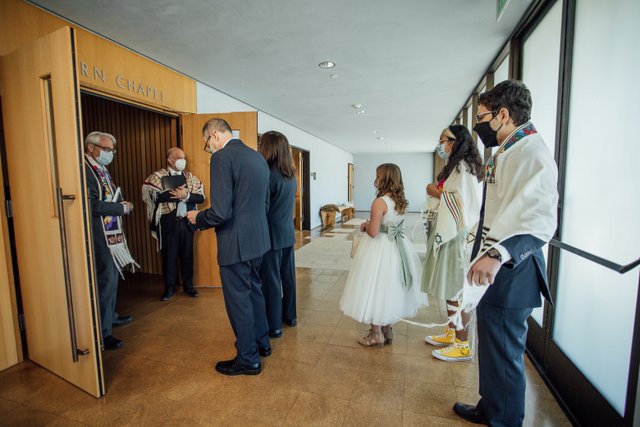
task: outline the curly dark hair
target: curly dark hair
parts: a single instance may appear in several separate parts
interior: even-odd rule
[[[477,177],[478,181],[482,181],[484,177],[484,171],[483,162],[476,144],[473,140],[467,128],[461,125],[452,125],[447,129],[454,135],[455,141],[447,163],[437,177],[438,181],[448,178],[455,168],[460,173],[460,163],[465,160],[468,172]]]
[[[514,80],[505,80],[487,92],[480,94],[478,103],[484,105],[488,110],[497,112],[500,108],[506,108],[509,112],[516,126],[520,126],[530,120],[532,104],[531,94],[525,84],[520,81]]]

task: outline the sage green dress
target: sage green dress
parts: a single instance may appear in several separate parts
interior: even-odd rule
[[[464,281],[464,268],[466,260],[466,241],[469,231],[467,228],[461,229],[455,237],[441,246],[438,250],[437,259],[434,253],[434,245],[436,219],[429,221],[429,235],[428,235],[426,256],[422,279],[422,291],[427,293],[431,297],[441,300],[450,300],[462,289]]]

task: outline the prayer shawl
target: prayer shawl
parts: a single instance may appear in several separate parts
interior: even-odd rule
[[[459,164],[460,172],[455,167],[444,184],[440,202],[437,206],[437,217],[435,229],[434,248],[434,254],[436,258],[440,247],[444,244],[455,238],[462,229],[470,229],[479,219],[480,204],[478,179],[468,171],[468,167],[465,161]],[[465,266],[460,266],[461,270]]]
[[[140,268],[129,252],[126,239],[122,225],[122,218],[119,216],[101,216],[101,223],[103,231],[103,235],[119,273],[124,278],[122,270],[125,266],[130,265],[131,273],[135,272],[136,267]],[[95,178],[98,183],[99,195],[99,199],[106,202],[112,202],[115,192],[112,179],[107,169],[100,166],[87,157],[87,161]],[[93,238],[99,238],[97,235]]]
[[[486,196],[484,218],[480,249],[475,258],[470,260],[466,271],[490,249],[513,236],[528,234],[547,242],[551,239],[557,226],[557,166],[546,145],[531,122],[527,122],[507,137],[487,163],[485,176]],[[460,302],[454,313],[449,319],[459,331],[465,327],[461,318],[461,311],[470,312],[477,306],[490,285],[486,286],[471,285],[466,280],[463,288],[454,299]],[[477,224],[467,240],[469,247],[473,247]]]
[[[551,239],[557,225],[557,166],[546,145],[535,129],[532,123],[527,122],[507,137],[487,163],[485,176],[486,194],[484,221],[479,252],[465,268],[465,272],[492,247],[514,236],[529,234],[547,242]],[[465,329],[461,315],[462,310],[468,313],[474,310],[489,287],[472,285],[467,282],[465,273],[465,282],[462,290],[451,300],[460,302],[458,306],[448,306],[454,313],[447,319],[459,330]],[[477,223],[472,229],[467,240],[469,257],[475,240]],[[438,324],[425,324],[408,321],[410,323],[426,327],[438,326]]]
[[[177,209],[178,203],[168,202],[156,203],[157,198],[164,190],[162,178],[170,175],[169,169],[164,168],[155,172],[148,177],[143,184],[142,191],[143,200],[146,206],[147,219],[152,224],[151,232],[152,236],[157,242],[157,250],[159,251],[162,247],[162,242],[160,226],[160,216],[170,213]],[[183,171],[186,183],[187,189],[190,193],[204,195],[204,190],[203,185],[199,179],[189,172]]]

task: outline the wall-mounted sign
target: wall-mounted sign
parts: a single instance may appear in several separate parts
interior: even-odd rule
[[[77,73],[81,86],[121,98],[148,105],[153,107],[180,113],[196,113],[196,86],[195,81],[117,44],[80,29],[77,32]]]
[[[162,90],[147,84],[141,81],[137,81],[122,74],[112,75],[108,75],[104,68],[93,65],[80,61],[80,72],[82,76],[95,80],[98,83],[107,83],[108,80],[112,80],[118,88],[125,90],[134,94],[143,96],[160,102],[164,102],[164,95]]]

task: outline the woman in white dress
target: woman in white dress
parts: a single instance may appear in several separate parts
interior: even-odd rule
[[[369,333],[357,341],[364,346],[374,346],[382,348],[385,344],[391,344],[393,335],[391,324],[401,318],[414,317],[421,303],[420,294],[422,268],[418,256],[409,240],[404,233],[404,213],[408,204],[404,194],[401,172],[397,165],[388,163],[378,166],[374,184],[377,189],[377,197],[372,204],[370,219],[361,225],[360,230],[365,233],[362,237],[353,260],[340,303],[340,308],[344,313],[358,322],[372,324]]]
[[[447,162],[437,178],[439,182],[427,185],[430,206],[427,247],[422,284],[422,290],[432,297],[441,300],[446,300],[448,316],[452,315],[459,303],[456,298],[465,281],[466,265],[469,258],[467,240],[469,233],[478,222],[480,209],[480,183],[484,175],[482,159],[476,145],[467,129],[460,125],[452,125],[442,131],[436,153]],[[449,322],[443,334],[425,336],[426,343],[444,348],[432,350],[432,355],[441,360],[453,362],[471,360],[472,354],[466,329],[455,330],[454,324]],[[463,323],[468,324],[470,315],[463,311]]]

